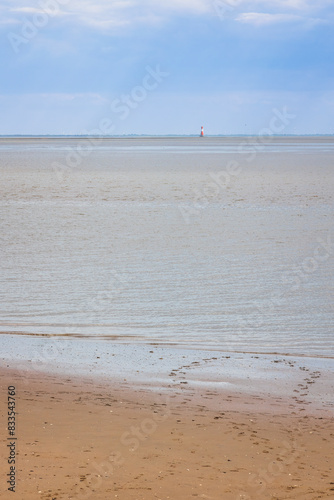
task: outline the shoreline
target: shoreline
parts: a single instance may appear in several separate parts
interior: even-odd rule
[[[334,355],[328,355],[324,354],[291,352],[265,351],[254,350],[250,351],[242,349],[238,350],[228,350],[221,346],[216,346],[198,343],[189,343],[158,341],[155,339],[141,338],[137,336],[123,335],[102,335],[76,334],[70,333],[70,334],[36,333],[20,331],[0,331],[0,335],[17,336],[59,340],[64,339],[78,339],[83,341],[87,340],[104,341],[114,342],[120,345],[129,345],[133,344],[162,347],[167,348],[197,350],[212,351],[225,353],[259,355],[278,356],[297,358],[333,359]]]
[[[23,341],[19,347],[15,341],[13,346],[5,345],[3,351],[7,356],[0,358],[0,368],[20,373],[22,377],[40,376],[49,377],[66,377],[77,380],[79,384],[86,378],[94,383],[117,386],[125,390],[139,390],[154,394],[161,392],[167,395],[176,395],[187,396],[189,401],[204,402],[206,392],[213,394],[209,406],[213,409],[219,408],[219,397],[228,394],[230,398],[238,394],[238,411],[246,405],[260,407],[262,411],[279,410],[283,405],[288,413],[304,411],[311,415],[334,416],[334,404],[331,397],[334,392],[334,362],[332,358],[283,355],[277,354],[225,352],[216,350],[191,348],[183,346],[163,346],[156,343],[142,344],[129,344],[84,340],[67,340],[51,343],[42,337],[33,349],[28,337],[26,345]]]
[[[179,389],[167,393],[159,388],[153,391],[143,387],[135,387],[131,383],[95,378],[38,373],[28,370],[25,375],[11,368],[1,368],[1,415],[4,420],[7,386],[16,386],[18,451],[16,492],[27,500],[99,499],[144,500],[157,499],[206,498],[216,500],[264,500],[270,498],[302,499],[330,498],[333,493],[332,472],[334,465],[332,446],[334,431],[333,409],[331,414],[313,412],[310,406],[300,404],[296,400],[247,394],[224,389],[217,391],[205,387],[198,391]],[[5,436],[1,436],[1,462],[6,463]],[[12,493],[3,491],[1,498],[9,499]]]

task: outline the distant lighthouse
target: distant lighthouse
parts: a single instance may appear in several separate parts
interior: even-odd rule
[[[203,137],[204,137],[204,130],[203,125],[201,128],[201,132],[200,136]]]

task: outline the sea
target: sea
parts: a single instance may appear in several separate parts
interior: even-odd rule
[[[9,336],[18,343],[34,338],[62,338],[130,344],[151,344],[248,353],[281,353],[306,356],[334,357],[334,219],[333,204],[334,182],[334,136],[311,136],[255,137],[126,137],[122,138],[60,137],[0,138],[0,343],[4,345]]]

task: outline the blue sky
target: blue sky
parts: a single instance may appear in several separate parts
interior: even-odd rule
[[[0,96],[0,134],[74,134],[98,132],[108,122],[106,129],[115,134],[197,134],[203,124],[207,134],[257,134],[269,127],[276,110],[285,110],[294,117],[283,123],[282,133],[334,133],[334,2],[326,0],[313,1],[305,0],[82,0],[2,0],[0,7],[0,49],[1,63]]]

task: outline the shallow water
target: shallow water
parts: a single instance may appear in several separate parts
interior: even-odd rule
[[[146,138],[105,140],[97,144],[79,139],[0,139],[1,253],[0,332],[92,336],[123,342],[159,342],[220,348],[226,350],[321,355],[334,356],[333,314],[334,240],[333,230],[334,138],[294,138],[274,138],[263,143],[257,138]]]

